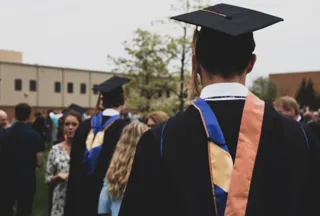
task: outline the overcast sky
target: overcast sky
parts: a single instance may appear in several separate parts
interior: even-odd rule
[[[98,70],[110,70],[106,60],[107,53],[114,56],[125,56],[121,42],[131,38],[134,31],[137,27],[151,29],[150,22],[154,20],[166,19],[169,15],[176,15],[170,10],[170,4],[175,3],[175,0],[37,0],[0,0],[0,49],[14,50],[23,52],[24,63],[40,64]],[[256,52],[258,59],[256,67],[250,79],[262,75],[266,76],[270,73],[316,70],[320,69],[320,25],[319,0],[227,0],[223,1],[211,0],[212,4],[223,2],[259,10],[284,18],[285,22],[273,26],[256,32],[255,36],[257,45]],[[157,30],[161,29],[164,34],[175,34],[172,24],[157,26]]]

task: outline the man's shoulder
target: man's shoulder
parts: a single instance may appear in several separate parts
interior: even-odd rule
[[[36,137],[40,137],[39,133],[32,128],[33,127],[27,124],[17,123],[15,123],[15,124],[8,129],[7,128],[8,134],[20,134],[22,136]]]
[[[6,129],[2,127],[0,127],[0,136],[5,135],[7,133],[7,129]]]
[[[7,136],[7,129],[0,127],[0,147],[1,149],[1,145],[4,143]]]
[[[199,115],[196,110],[193,106],[189,106],[186,110],[178,112],[176,115],[170,118],[166,121],[150,129],[150,133],[151,133],[155,136],[157,140],[160,139],[163,134],[164,133],[177,136],[183,132],[186,127],[190,126],[190,122],[194,122],[195,118],[199,117]],[[199,120],[200,122],[200,117]]]
[[[90,118],[89,118],[85,120],[80,124],[86,126],[91,126],[92,121],[92,117]],[[124,125],[128,124],[127,121],[121,118],[118,119],[113,122],[116,124],[120,124]]]
[[[272,129],[273,133],[274,134],[269,134],[270,136],[275,135],[283,140],[284,144],[286,143],[291,146],[291,148],[297,147],[308,146],[309,135],[306,131],[306,126],[297,121],[289,117],[279,113],[271,106],[267,107],[266,105],[266,112],[265,116],[269,114],[267,113],[273,112],[273,116],[274,118],[271,125],[267,125]]]
[[[302,131],[305,125],[291,118],[281,114],[279,114],[279,121],[281,122],[284,129],[284,130],[289,131]]]
[[[41,137],[39,133],[32,128],[31,126],[28,126],[26,130],[26,131],[28,135],[33,137],[36,138],[40,138]]]
[[[121,118],[119,119],[117,119],[114,123],[114,124],[119,126],[124,127],[129,124],[127,121]]]
[[[172,117],[165,122],[155,127],[150,130],[156,137],[160,137],[163,132],[166,128],[170,128],[169,132],[167,130],[166,133],[175,133],[180,131],[189,126],[195,125],[195,122],[201,122],[200,115],[194,106],[190,106],[185,111],[179,112],[176,116]],[[265,110],[264,121],[270,122],[269,126],[273,127],[275,125],[282,128],[283,131],[290,133],[296,132],[298,133],[302,133],[303,126],[298,122],[284,115],[280,114],[270,105],[266,103]]]
[[[90,118],[85,120],[80,124],[80,125],[78,129],[79,131],[88,133],[91,130],[92,126],[92,118]],[[121,129],[121,130],[128,124],[127,121],[126,121],[122,119],[116,119],[118,120],[114,121],[113,125],[111,125],[110,129],[113,128]]]
[[[80,124],[77,130],[80,131],[81,131],[81,133],[88,131],[90,131],[91,127],[91,124],[92,120],[90,117],[89,119],[83,120]]]
[[[273,124],[277,124],[277,126],[282,126],[280,127],[284,130],[282,131],[301,131],[303,127],[303,125],[299,122],[287,116],[277,112],[270,104],[266,104],[265,109],[265,116],[264,114],[265,120],[272,118],[271,119],[273,120]],[[273,126],[272,124],[271,126]]]

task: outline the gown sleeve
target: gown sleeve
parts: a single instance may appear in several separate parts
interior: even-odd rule
[[[90,129],[90,121],[88,120],[81,124],[77,130],[73,140],[72,145],[70,156],[70,166],[68,183],[67,188],[66,201],[64,213],[64,216],[80,215],[80,213],[78,214],[79,205],[83,204],[82,203],[82,197],[84,188],[83,187],[84,174],[84,170],[82,162],[83,157],[85,148],[85,144],[87,135]]]
[[[309,147],[308,168],[308,178],[306,188],[306,192],[309,193],[305,196],[309,198],[304,200],[307,201],[307,206],[305,210],[306,215],[314,215],[318,210],[318,205],[320,190],[320,171],[319,173],[320,165],[320,143],[317,136],[311,127],[305,126],[305,131],[308,141]]]
[[[149,131],[143,135],[138,144],[132,169],[128,183],[119,214],[121,216],[133,216],[131,215],[148,216],[152,215],[155,216],[166,215],[165,212],[166,207],[165,202],[166,199],[165,194],[169,195],[165,186],[165,182],[163,182],[163,176],[161,166],[161,160],[160,156],[159,145],[156,141],[154,135]]]

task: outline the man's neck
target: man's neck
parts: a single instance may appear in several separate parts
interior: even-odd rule
[[[111,109],[115,110],[120,113],[121,113],[122,109],[121,106],[119,107],[115,107],[105,108],[107,109]]]
[[[245,85],[245,78],[241,76],[236,76],[229,78],[224,78],[220,76],[211,76],[210,78],[206,78],[202,79],[202,86],[205,87],[212,84],[225,83],[238,83],[244,85]]]
[[[102,113],[103,116],[113,116],[121,114],[122,109],[120,108],[122,107],[110,107],[105,109],[104,109]]]

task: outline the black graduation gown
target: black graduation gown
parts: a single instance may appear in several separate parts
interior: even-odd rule
[[[318,120],[316,121],[314,121],[308,124],[308,126],[317,136],[319,141],[320,139],[320,121]]]
[[[162,126],[158,126],[144,134],[138,144],[132,170],[120,211],[120,216],[130,216],[134,215],[145,216],[216,216],[209,170],[207,140],[204,128],[198,111],[194,107],[190,107],[184,112],[180,113],[168,121],[163,134],[162,156],[160,156],[160,141]],[[309,150],[308,150],[305,137],[299,123],[279,114],[270,106],[266,104],[261,137],[253,173],[247,208],[246,216],[296,216],[319,215],[313,213],[319,200],[319,144],[316,138],[308,134]],[[239,100],[232,101],[212,101],[208,102],[216,115],[222,130],[231,155],[234,161],[236,152],[237,142],[244,102]]]
[[[46,129],[45,120],[43,117],[37,117],[33,123],[32,126],[33,129],[38,132],[43,140],[44,142],[45,140],[47,127]]]
[[[91,129],[91,119],[90,119],[83,122],[78,129],[75,135],[72,147],[70,164],[69,179],[67,189],[66,205],[65,208],[64,216],[92,216],[97,215],[98,209],[98,204],[100,192],[103,184],[103,181],[117,143],[123,129],[127,123],[121,119],[116,120],[107,130],[105,133],[103,144],[99,157],[97,161],[95,170],[91,177],[87,177],[85,174],[85,168],[82,162],[86,146],[85,141],[86,143],[87,136]],[[103,123],[111,117],[103,116]]]

